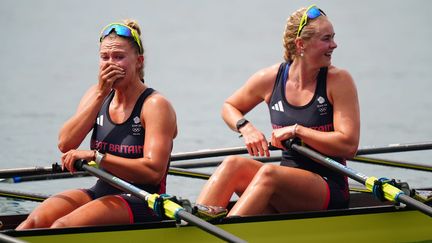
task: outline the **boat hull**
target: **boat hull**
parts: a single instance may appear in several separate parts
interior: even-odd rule
[[[432,240],[432,218],[414,210],[399,210],[392,206],[386,205],[364,208],[320,212],[285,214],[281,215],[258,216],[226,219],[216,224],[221,228],[249,242],[363,242],[367,241],[380,242],[415,242]],[[194,226],[176,226],[175,221],[163,221],[163,222],[116,226],[83,227],[59,229],[45,229],[21,231],[5,231],[1,232],[28,242],[60,242],[64,243],[73,242],[90,242],[94,243],[155,241],[160,242],[222,242],[218,238]]]

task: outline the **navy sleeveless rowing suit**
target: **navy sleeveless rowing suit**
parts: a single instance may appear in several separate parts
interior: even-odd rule
[[[329,132],[334,131],[333,118],[333,107],[328,98],[326,90],[327,72],[327,68],[321,68],[317,78],[317,83],[314,95],[308,104],[301,106],[294,106],[287,101],[285,93],[286,83],[288,79],[289,63],[282,63],[279,68],[272,94],[270,101],[268,105],[273,129],[279,128],[296,124],[296,123],[306,127],[321,131]],[[281,165],[298,168],[310,171],[320,175],[326,180],[329,190],[329,194],[323,209],[343,208],[348,206],[349,198],[349,191],[347,177],[334,172],[306,157],[293,151],[283,151]],[[341,158],[332,158],[340,163],[345,165],[345,160]]]
[[[140,96],[137,101],[129,118],[124,122],[120,124],[115,124],[111,119],[109,113],[109,106],[115,94],[114,90],[106,97],[100,111],[97,116],[96,122],[93,129],[90,146],[92,150],[96,149],[102,153],[107,153],[126,158],[142,158],[145,133],[145,129],[142,126],[140,117],[143,104],[146,98],[155,91],[148,87]],[[131,219],[131,223],[138,222],[143,222],[157,219],[153,211],[149,209],[147,205],[143,200],[129,194],[127,194],[120,190],[99,179],[93,187],[85,190],[90,196],[94,199],[107,195],[118,195],[129,206]],[[160,185],[151,185],[133,184],[136,186],[150,193],[165,193],[166,186],[166,173]]]

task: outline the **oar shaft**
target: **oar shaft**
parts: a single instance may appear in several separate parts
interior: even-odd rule
[[[171,165],[172,166],[176,168],[180,168],[185,169],[194,168],[215,167],[221,164],[223,160],[216,160],[212,161],[180,161],[172,162]],[[281,156],[272,156],[268,157],[254,157],[253,159],[264,163],[273,162],[280,162],[281,160]]]
[[[197,217],[191,214],[186,211],[183,210],[178,212],[179,217],[180,217],[187,222],[191,223],[199,227],[205,231],[229,242],[247,242],[225,231],[220,228],[216,227],[208,222],[204,221]]]
[[[414,199],[407,195],[403,194],[402,194],[398,196],[398,201],[403,203],[416,209],[432,217],[432,208],[429,206]]]
[[[185,177],[201,179],[209,179],[211,175],[212,174],[206,173],[198,172],[180,168],[172,167],[170,167],[168,171],[168,174],[173,175],[181,176]]]
[[[49,173],[53,170],[52,169],[51,167],[40,167],[36,166],[36,167],[14,168],[8,169],[1,169],[0,172],[0,178],[6,178],[15,176],[24,175]]]
[[[357,155],[378,154],[383,153],[404,152],[410,151],[425,150],[432,149],[432,142],[419,142],[421,143],[417,143],[395,144],[390,144],[386,146],[380,146],[382,147],[375,146],[359,148],[357,152]]]
[[[82,172],[77,172],[73,174],[66,172],[57,173],[41,174],[34,175],[20,176],[11,177],[11,178],[0,179],[0,182],[7,183],[17,183],[33,181],[46,180],[58,179],[73,178],[88,176],[90,175],[86,172],[84,172],[80,171]]]
[[[432,172],[432,166],[424,165],[420,164],[403,162],[387,159],[376,158],[360,156],[357,156],[349,160],[351,161],[371,164],[375,164],[379,165],[396,167],[400,168],[411,169],[415,170]]]
[[[210,157],[217,157],[222,156],[243,154],[247,154],[249,152],[245,146],[237,147],[214,149],[209,149],[190,152],[175,153],[171,155],[171,161],[185,160],[205,158]],[[417,143],[395,144],[391,144],[384,146],[369,146],[357,149],[357,155],[376,154],[381,153],[402,152],[409,151],[423,150],[432,149],[432,142],[421,142]],[[270,147],[270,150],[275,150],[275,147]]]
[[[86,164],[76,166],[77,168],[81,168],[87,171],[91,174],[99,178],[120,189],[146,201],[151,194],[127,182],[104,171],[93,167]],[[209,233],[210,233],[226,241],[231,242],[245,242],[245,241],[203,220],[193,215],[182,209],[176,212],[178,217],[188,222],[193,224]]]
[[[231,155],[242,154],[248,153],[247,148],[243,146],[244,147],[237,147],[218,149],[212,149],[202,150],[191,152],[186,152],[174,154],[171,155],[171,161],[184,160],[201,158],[210,157],[214,157]]]
[[[17,191],[4,189],[0,189],[0,196],[5,197],[17,199],[27,200],[39,202],[43,201],[49,197],[49,195],[32,193],[24,192]]]
[[[0,233],[0,242],[9,243],[25,243],[28,241],[23,241],[13,237]]]
[[[95,168],[86,164],[83,164],[82,167],[84,170],[97,177],[107,182],[113,186],[119,189],[124,190],[141,199],[145,201],[147,201],[146,196],[150,195],[150,194],[143,190],[125,181],[106,172],[97,168]]]
[[[343,165],[332,159],[328,157],[324,156],[317,152],[304,146],[302,146],[295,144],[290,144],[291,149],[312,159],[322,165],[338,172],[349,177],[350,178],[364,184],[369,188],[370,188],[376,179],[372,177],[368,177],[348,167]],[[389,197],[393,195],[396,202],[401,202],[418,210],[432,217],[432,208],[406,195],[401,191],[393,186],[389,184],[384,184],[384,194],[390,194]],[[386,196],[388,200],[389,198]]]
[[[340,173],[346,175],[352,179],[363,184],[365,184],[366,180],[368,177],[349,168],[330,158],[326,157],[315,151],[307,148],[296,144],[292,144],[292,149],[296,151],[305,156],[310,157],[316,161],[318,163],[331,169],[335,170]]]

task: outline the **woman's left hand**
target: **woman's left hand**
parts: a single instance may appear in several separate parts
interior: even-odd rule
[[[288,139],[296,137],[295,136],[295,130],[297,126],[298,125],[291,125],[293,126],[288,126],[276,129],[275,128],[272,132],[271,143],[272,145],[281,149],[286,149],[282,143],[284,141]]]
[[[74,162],[79,159],[83,159],[89,161],[94,160],[95,152],[92,150],[70,150],[62,155],[61,159],[62,163],[62,169],[65,170],[65,167],[69,172],[73,173],[77,170],[74,167]]]

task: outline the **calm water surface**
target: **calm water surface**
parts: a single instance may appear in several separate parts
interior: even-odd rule
[[[130,18],[136,19],[142,27],[146,61],[146,82],[171,100],[177,112],[180,133],[175,142],[174,152],[196,151],[201,149],[241,146],[243,142],[227,128],[220,117],[220,109],[223,101],[253,73],[259,69],[282,61],[283,54],[281,39],[286,18],[299,7],[309,5],[310,1],[239,1],[173,1],[95,1],[1,0],[0,5],[0,19],[2,26],[0,45],[0,84],[3,91],[0,97],[0,169],[35,166],[48,166],[59,160],[60,154],[56,146],[58,129],[73,114],[80,99],[87,88],[97,80],[98,62],[98,35],[101,28],[109,22]],[[329,16],[334,25],[338,47],[333,56],[333,64],[349,70],[357,84],[361,108],[361,146],[427,141],[431,140],[432,130],[430,125],[432,100],[430,96],[432,85],[429,71],[432,65],[432,49],[430,43],[432,32],[429,10],[432,6],[430,1],[340,1],[315,1]],[[351,167],[368,175],[383,176],[405,180],[413,187],[431,185],[431,174],[390,168],[351,163]],[[13,184],[1,184],[0,188],[50,194],[69,188],[90,186],[94,178],[86,178]],[[201,180],[169,176],[167,192],[194,200],[203,184]],[[382,157],[411,162],[430,164],[431,151],[381,155]],[[269,136],[270,130],[267,107],[261,106],[246,116]],[[30,210],[37,204],[0,200],[0,213],[21,212]],[[88,148],[88,140],[81,147]],[[209,172],[213,169],[202,169]]]

